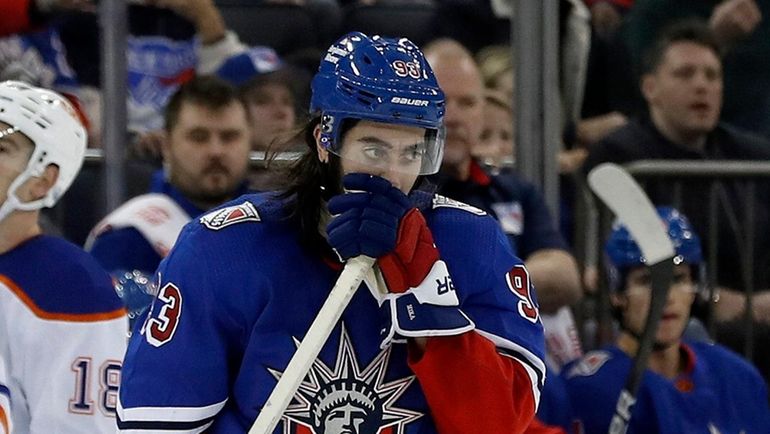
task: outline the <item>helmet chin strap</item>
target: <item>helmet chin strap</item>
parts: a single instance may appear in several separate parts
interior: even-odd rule
[[[47,196],[30,202],[22,202],[19,198],[16,193],[23,183],[36,176],[33,167],[29,166],[11,183],[9,187],[6,200],[0,206],[0,223],[14,211],[33,211],[41,209],[46,206]]]

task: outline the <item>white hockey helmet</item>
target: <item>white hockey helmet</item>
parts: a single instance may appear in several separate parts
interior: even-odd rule
[[[10,185],[6,200],[0,207],[0,221],[15,210],[33,210],[54,206],[71,185],[82,166],[87,140],[87,133],[72,105],[62,96],[52,91],[35,87],[19,81],[0,81],[0,121],[9,125],[9,129],[0,133],[6,135],[16,132],[20,132],[29,138],[35,146],[26,168]],[[51,164],[58,166],[59,172],[56,183],[43,198],[29,202],[21,202],[16,194],[19,187],[31,178],[41,176],[46,167]]]

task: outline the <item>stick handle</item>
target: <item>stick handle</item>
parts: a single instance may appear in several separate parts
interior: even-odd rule
[[[343,312],[355,293],[364,277],[374,264],[375,259],[364,256],[349,259],[330,293],[307,332],[305,336],[262,409],[254,424],[247,434],[268,434],[272,433],[292,399],[296,391],[309,370]]]

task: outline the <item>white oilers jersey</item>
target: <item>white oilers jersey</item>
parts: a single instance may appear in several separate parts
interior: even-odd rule
[[[2,358],[0,358],[0,434],[9,434],[13,428],[12,424],[10,406],[10,392],[7,385],[9,384],[8,377],[4,362]]]
[[[122,360],[126,345],[127,320],[123,306],[114,291],[109,277],[88,254],[66,241],[48,236],[38,236],[0,256],[0,390],[0,433],[5,434],[13,423],[13,434],[39,433],[43,434],[110,433],[115,431],[115,413]]]

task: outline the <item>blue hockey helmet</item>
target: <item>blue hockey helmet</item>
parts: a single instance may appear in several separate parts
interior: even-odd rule
[[[420,170],[420,174],[431,174],[438,171],[443,154],[443,118],[445,111],[444,94],[423,54],[415,44],[405,38],[395,39],[376,36],[371,37],[359,32],[352,32],[341,38],[328,49],[311,84],[312,91],[310,114],[321,116],[321,146],[338,156],[341,146],[340,130],[343,122],[348,119],[365,120],[426,128],[426,134]]]
[[[674,263],[691,265],[695,271],[699,269],[703,261],[700,240],[687,218],[677,210],[671,207],[657,207],[657,211],[673,244],[675,251]],[[613,289],[620,289],[625,282],[622,278],[630,268],[646,264],[646,261],[638,245],[626,228],[617,222],[613,226],[612,232],[605,246],[605,251],[607,258],[608,275]],[[700,278],[702,273],[697,271],[693,277]]]

